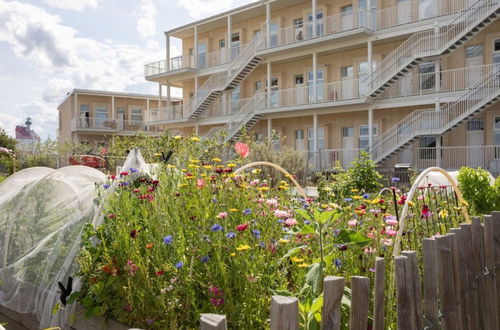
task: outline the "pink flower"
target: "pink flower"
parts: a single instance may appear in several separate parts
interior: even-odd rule
[[[397,234],[397,230],[396,232],[393,228],[392,230],[392,227],[388,227],[390,228],[387,228],[386,232],[387,236],[396,236]]]
[[[260,204],[264,203],[265,200],[262,198],[260,198],[256,201]]]
[[[250,183],[251,186],[257,186],[260,182],[260,180],[258,179],[254,179],[256,180],[252,180]]]
[[[124,270],[128,272],[131,276],[135,276],[135,274],[138,270],[139,269],[137,265],[136,265],[130,260],[128,260],[126,265],[124,266]]]
[[[205,187],[205,181],[202,179],[197,179],[197,189],[201,189]]]
[[[278,205],[278,201],[275,199],[268,199],[266,202],[267,205],[271,207],[277,207]]]
[[[356,219],[354,219],[349,221],[348,222],[348,226],[352,227],[356,227],[358,222]]]
[[[228,216],[227,212],[220,212],[217,217],[223,219],[227,217]]]
[[[241,224],[236,226],[236,230],[240,231],[238,232],[242,232],[244,231],[248,228],[248,224]]]
[[[416,198],[419,200],[424,200],[424,195],[420,195]]]
[[[386,221],[385,221],[387,225],[394,226],[398,224],[398,223],[397,219],[391,217],[391,218],[386,219]]]
[[[393,243],[392,239],[382,239],[382,243],[386,246],[391,246]]]
[[[247,144],[241,142],[237,142],[234,147],[235,149],[235,150],[241,158],[245,158],[248,157],[249,153],[249,148]]]
[[[290,218],[285,220],[285,225],[289,227],[292,227],[297,224],[297,220],[293,218]]]
[[[372,247],[368,247],[370,248],[365,248],[364,251],[365,254],[374,254],[376,251],[376,249]]]
[[[286,211],[282,210],[275,210],[274,213],[275,216],[279,218],[287,218],[289,215],[290,214]]]

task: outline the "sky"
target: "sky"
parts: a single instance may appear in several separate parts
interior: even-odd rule
[[[23,123],[28,116],[32,118],[34,130],[43,138],[55,139],[58,122],[57,107],[72,89],[95,89],[113,91],[146,93],[155,95],[159,92],[156,84],[145,81],[143,73],[144,64],[165,59],[165,38],[163,32],[174,28],[257,0],[29,0],[6,1],[0,0],[0,126],[13,136],[16,125]],[[180,55],[180,42],[172,38],[171,57]]]

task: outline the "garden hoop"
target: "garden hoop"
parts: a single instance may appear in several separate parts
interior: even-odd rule
[[[398,232],[396,237],[394,249],[393,256],[400,256],[400,245],[404,228],[405,223],[405,219],[407,215],[409,206],[409,202],[412,201],[414,195],[419,186],[421,181],[430,173],[435,172],[441,173],[445,177],[452,187],[457,196],[457,198],[460,204],[466,223],[470,223],[471,221],[466,207],[466,203],[462,196],[461,192],[458,186],[454,180],[446,171],[441,168],[437,167],[430,167],[424,171],[420,174],[411,188],[407,198],[401,215]]]
[[[288,178],[290,179],[297,189],[299,194],[305,199],[307,199],[307,196],[304,190],[291,174],[281,167],[280,166],[273,163],[268,162],[264,161],[257,161],[259,162],[254,162],[243,166],[235,171],[235,174],[238,174],[249,168],[255,167],[258,166],[268,166],[273,168],[282,173]]]

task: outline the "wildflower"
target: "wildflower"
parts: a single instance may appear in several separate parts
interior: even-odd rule
[[[123,309],[128,312],[131,312],[132,310],[132,306],[130,304],[126,304]]]
[[[234,168],[237,166],[235,163],[228,163],[227,166],[229,169]]]
[[[280,238],[278,242],[281,244],[286,244],[290,242],[289,240]]]
[[[397,231],[395,231],[395,230],[391,228],[387,230],[386,231],[387,236],[395,236],[397,235]]]
[[[259,169],[254,169],[253,171],[252,169],[252,174],[258,174],[262,171]]]
[[[109,219],[113,219],[116,218],[116,214],[110,214],[106,217]]]
[[[129,182],[123,182],[119,184],[121,185],[119,186],[126,187],[129,185]]]
[[[191,141],[196,142],[200,142],[201,141],[200,138],[199,138],[195,136],[193,136],[192,138],[191,136]]]
[[[385,221],[387,225],[389,225],[394,226],[398,224],[398,222],[395,216],[390,216],[388,217],[387,217]]]
[[[223,219],[227,217],[228,215],[228,213],[226,212],[220,212],[217,216],[217,218]]]
[[[292,262],[297,263],[303,262],[305,260],[301,258],[299,258],[294,256],[294,257],[291,258]]]
[[[210,301],[213,306],[216,307],[223,305],[225,303],[224,298],[210,298]]]
[[[202,263],[207,263],[209,261],[210,257],[209,256],[205,256],[200,259]]]
[[[244,158],[248,157],[249,153],[249,148],[247,144],[241,142],[237,142],[234,147],[235,151],[237,152],[240,157],[244,159]]]
[[[309,266],[307,263],[303,263],[299,265],[298,266],[298,267],[303,268],[305,268]]]
[[[136,173],[140,171],[139,170],[134,168],[130,168],[130,172],[132,173]]]
[[[154,274],[156,274],[156,276],[162,276],[164,273],[164,271],[158,271]]]
[[[136,265],[130,260],[128,260],[126,265],[124,266],[124,270],[128,272],[130,276],[135,276],[135,274],[138,270],[139,269],[137,265]]]
[[[355,193],[359,192],[359,189],[351,189],[351,192],[354,193]]]
[[[230,254],[231,257],[235,257],[236,256],[236,252],[235,254],[234,252]]]
[[[340,251],[346,251],[348,247],[347,246],[346,244],[339,244],[338,247]]]
[[[258,230],[254,229],[253,231],[252,229],[252,233],[256,239],[259,239],[261,236],[261,232]]]
[[[407,197],[404,195],[403,194],[397,202],[398,205],[404,205],[406,201]]]
[[[243,251],[251,249],[251,247],[250,246],[245,244],[246,245],[240,245],[240,246],[236,248],[236,250],[241,251]]]
[[[342,266],[342,263],[340,259],[338,258],[337,257],[334,261],[336,267],[339,268]]]
[[[382,243],[386,246],[391,246],[393,243],[392,239],[382,239]]]
[[[145,322],[149,325],[151,325],[155,322],[154,321],[153,319],[149,319]]]
[[[244,231],[248,228],[248,224],[241,224],[236,226],[236,230],[240,231],[238,232],[242,232]]]
[[[136,237],[137,239],[137,230],[131,230],[130,234],[131,238],[135,239]]]
[[[278,201],[275,199],[268,199],[266,202],[266,204],[270,207],[277,207],[278,205]]]
[[[448,217],[448,211],[444,209],[443,209],[439,212],[439,216],[442,218],[444,218]]]
[[[230,239],[232,239],[236,237],[236,233],[232,232],[230,232],[226,234],[226,237]]]
[[[425,203],[422,208],[421,214],[421,218],[425,218],[427,220],[432,214],[429,209],[427,205]]]
[[[364,249],[364,254],[372,254],[376,253],[376,249],[372,247],[369,247]]]
[[[351,199],[358,200],[359,200],[363,198],[362,196],[356,195],[351,197],[353,198]]]
[[[365,199],[368,199],[370,197],[369,194],[365,193],[365,195],[364,193],[362,197]]]
[[[169,235],[163,238],[163,243],[167,245],[171,245],[173,242],[173,236],[171,235]]]
[[[150,243],[146,245],[146,248],[149,249],[153,248],[154,244],[152,243]]]
[[[108,184],[104,184],[103,187],[105,189],[109,189],[110,187],[110,185]]]
[[[244,216],[249,215],[252,213],[252,210],[247,208],[247,210],[246,208],[243,212],[243,215],[246,215]]]
[[[352,202],[352,198],[345,198],[344,201],[348,202]]]
[[[218,163],[219,163],[223,160],[222,159],[215,157],[217,158],[212,158],[212,161]]]
[[[274,213],[275,216],[279,218],[287,218],[289,215],[290,214],[286,211],[280,210],[275,210]]]
[[[392,177],[391,180],[392,183],[395,183],[400,181],[400,178],[398,177]]]
[[[231,208],[229,211],[233,213],[240,211],[239,210],[235,208]]]
[[[358,222],[356,219],[354,219],[349,221],[348,222],[348,226],[352,227],[356,227]]]
[[[219,224],[215,224],[211,227],[211,231],[213,232],[217,232],[222,230],[223,229],[221,225]]]
[[[289,218],[285,220],[285,225],[289,227],[292,227],[296,225],[297,224],[297,220],[293,218]]]
[[[182,261],[180,262],[178,262],[175,266],[176,270],[177,268],[178,270],[183,268],[184,264]]]
[[[175,136],[174,137],[175,140],[179,140],[183,137],[179,135]]]
[[[120,176],[128,176],[129,174],[129,172],[123,171],[124,172],[120,172]]]

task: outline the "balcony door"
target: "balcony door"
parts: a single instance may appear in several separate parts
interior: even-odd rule
[[[346,99],[350,99],[354,97],[353,78],[353,69],[352,65],[347,67],[343,67],[341,68],[342,84],[342,94],[340,98],[340,99],[344,100]]]
[[[294,77],[295,81],[295,103],[296,105],[305,104],[307,99],[306,94],[307,96],[306,89],[304,83],[304,76],[303,74],[299,74]]]
[[[240,51],[240,33],[238,32],[236,33],[232,33],[231,38],[231,59],[233,60],[239,55]]]
[[[318,10],[316,13],[316,37],[322,36],[324,33],[324,21],[323,23],[324,14],[322,10]],[[313,19],[312,12],[307,13],[307,28],[308,32],[307,37],[312,39],[313,35]]]
[[[480,80],[483,75],[483,70],[480,66],[484,65],[484,59],[483,55],[484,51],[482,45],[474,45],[466,47],[466,67],[468,68],[466,76],[466,86],[464,87],[470,86],[476,82]],[[477,67],[474,69],[470,68]]]
[[[317,78],[316,77],[317,82],[316,87],[317,87],[316,94],[316,101],[323,101],[324,99],[324,70],[319,68],[316,72]],[[313,86],[314,74],[312,70],[308,72],[308,86],[309,102],[314,102],[314,90]]]
[[[125,117],[125,108],[119,107],[121,108],[117,108],[117,124],[118,130],[122,131],[124,129]]]
[[[409,0],[398,0],[397,5],[398,20],[398,24],[405,24],[411,22],[411,10],[412,2]]]
[[[341,23],[342,31],[349,30],[353,28],[354,27],[353,18],[353,7],[354,6],[350,5],[341,8]]]
[[[98,128],[104,128],[108,119],[108,114],[107,107],[105,106],[96,106],[95,111],[95,126]]]
[[[277,47],[279,43],[279,26],[278,24],[274,22],[269,25],[270,33],[270,47]]]
[[[358,88],[359,96],[365,96],[367,95],[369,86],[367,78],[369,74],[369,65],[368,61],[364,61],[359,63],[358,78]],[[372,72],[376,70],[376,63],[374,60],[372,63]]]
[[[207,47],[206,43],[199,43],[198,46],[198,67],[199,69],[204,68],[207,66]]]
[[[439,15],[440,9],[439,11],[440,2],[435,0],[419,0],[419,18],[421,19],[425,19],[435,17]]]
[[[343,127],[342,130],[342,147],[343,151],[342,158],[342,164],[343,168],[348,168],[351,164],[354,159],[355,155],[354,144],[354,128],[352,127]]]
[[[483,147],[485,142],[484,137],[484,119],[479,119],[477,120],[470,120],[467,124],[467,134],[468,148],[468,161],[467,166],[476,168],[479,167],[485,168],[488,164],[485,164],[484,160],[485,156]]]

